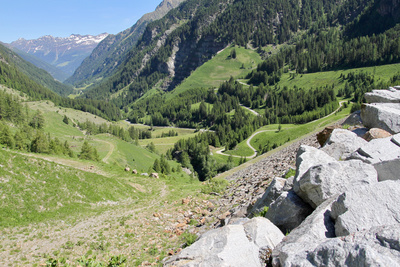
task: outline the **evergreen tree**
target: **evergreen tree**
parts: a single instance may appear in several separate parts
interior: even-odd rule
[[[45,121],[42,113],[38,110],[37,110],[35,114],[32,118],[30,122],[29,123],[30,126],[36,129],[42,129],[44,127]]]
[[[15,145],[14,137],[12,135],[8,125],[4,124],[0,124],[0,143],[11,149],[13,149]]]
[[[88,141],[85,140],[82,146],[80,154],[79,153],[79,158],[82,159],[90,160],[99,161],[99,157],[96,149],[90,145],[89,145]]]
[[[31,143],[31,152],[38,153],[48,153],[49,151],[49,143],[48,138],[43,132],[39,131],[37,131],[35,136]]]
[[[158,173],[161,173],[161,168],[160,163],[158,159],[155,159],[153,166],[153,170]]]
[[[69,124],[69,120],[67,116],[65,114],[63,120],[63,121],[65,124]]]

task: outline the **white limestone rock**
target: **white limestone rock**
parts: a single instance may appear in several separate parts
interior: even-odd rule
[[[398,197],[400,194],[400,181],[385,181],[369,185],[349,188],[346,192],[340,195],[335,203],[332,204],[332,209],[331,213],[332,217],[335,221],[335,232],[337,236],[345,236],[360,231],[369,229],[373,227],[384,225],[392,225],[400,223],[400,198]]]
[[[387,131],[392,134],[400,133],[400,103],[374,103],[372,104],[363,104],[361,108],[361,117],[363,122],[366,127],[371,128],[380,128]]]
[[[208,266],[212,267],[245,266],[265,266],[265,261],[270,255],[274,247],[282,240],[284,236],[277,227],[265,218],[257,217],[241,225],[230,225],[209,231],[203,235],[193,244],[185,249],[179,254],[165,261],[164,266],[174,266],[178,267],[185,266]]]
[[[358,159],[370,164],[375,164],[380,162],[387,161],[400,158],[400,146],[395,143],[398,138],[398,134],[394,136],[385,138],[377,139],[372,140],[360,148],[349,156],[349,159]]]
[[[300,196],[303,200],[315,208],[331,197],[342,193],[351,187],[356,187],[370,184],[378,182],[378,177],[375,168],[371,165],[358,160],[348,160],[350,161],[333,162],[317,165],[312,167],[301,177],[297,181],[296,190],[296,194]]]
[[[304,173],[308,171],[309,168],[315,165],[323,164],[324,163],[335,162],[336,160],[323,151],[316,148],[304,145],[302,145],[298,150],[296,158],[296,174],[294,178],[294,185],[293,190],[298,191],[295,186],[298,186],[298,179],[303,176]]]
[[[367,143],[367,141],[359,137],[354,133],[350,131],[343,129],[335,129],[329,138],[324,146],[321,150],[325,152],[337,160],[346,159],[351,153],[355,151],[359,148]]]
[[[280,195],[283,191],[286,181],[286,179],[280,178],[274,178],[266,190],[262,197],[258,199],[248,214],[251,216],[260,212],[265,208],[263,207],[269,207]]]

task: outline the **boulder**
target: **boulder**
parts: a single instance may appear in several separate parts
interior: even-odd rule
[[[388,132],[382,129],[376,128],[372,128],[363,136],[363,140],[364,139],[369,142],[370,141],[374,139],[386,138],[391,136],[392,135]]]
[[[380,181],[393,180],[400,180],[400,157],[396,159],[381,162],[374,164],[374,166],[378,174],[378,180]]]
[[[349,188],[345,193],[341,194],[333,204],[331,213],[332,217],[335,221],[335,232],[337,236],[345,236],[362,230],[366,230],[376,226],[398,224],[400,221],[400,198],[398,197],[400,194],[400,181],[384,181],[378,183],[362,186]]]
[[[130,170],[129,166],[128,168],[127,166],[125,169],[126,172],[129,172]]]
[[[159,179],[159,174],[157,173],[151,173],[150,177],[151,176],[153,178]]]
[[[283,191],[289,191],[293,189],[294,180],[294,176],[290,176],[292,177],[287,178],[285,184],[283,188]]]
[[[181,251],[181,253],[172,257],[164,262],[164,266],[222,266],[265,266],[266,261],[269,257],[273,249],[284,237],[280,230],[265,218],[258,217],[252,219],[241,225],[230,225],[209,231],[202,235],[195,243]]]
[[[368,103],[400,103],[400,91],[393,88],[392,89],[386,90],[374,90],[371,92],[365,93],[364,97]]]
[[[400,158],[400,147],[396,143],[396,139],[399,136],[395,135],[397,136],[392,137],[377,139],[372,140],[358,149],[358,150],[350,155],[348,159],[358,159],[370,164],[375,164],[380,162],[387,161],[395,159]]]
[[[281,229],[283,233],[289,232],[298,226],[303,222],[306,217],[312,213],[312,208],[306,203],[292,190],[284,192],[270,205],[265,217]]]
[[[323,151],[313,147],[304,145],[301,145],[297,152],[296,159],[296,174],[294,178],[294,190],[297,191],[296,186],[298,186],[298,179],[303,176],[304,173],[311,167],[315,165],[323,164],[324,163],[335,162],[336,160]]]
[[[331,207],[336,198],[330,198],[322,204],[296,228],[287,235],[278,246],[274,249],[272,254],[274,266],[284,266],[286,262],[300,262],[296,259],[306,258],[307,254],[307,250],[315,248],[321,240],[328,238],[336,237],[335,232],[334,222],[331,218],[330,213]]]
[[[274,261],[274,266],[396,266],[400,266],[400,224],[375,227],[365,231],[358,232],[350,236],[338,238],[326,239],[316,244],[307,243],[303,244],[302,251],[306,251],[306,253],[295,252],[283,261],[278,262],[279,265]]]
[[[361,108],[361,117],[363,122],[366,127],[371,128],[380,128],[387,131],[392,134],[400,133],[400,103],[375,103],[373,104],[363,104]]]
[[[347,117],[345,121],[342,123],[341,124],[342,126],[347,125],[354,126],[359,125],[363,125],[360,114],[360,111],[355,111]]]
[[[271,204],[273,202],[279,197],[282,192],[286,182],[286,179],[280,178],[274,178],[266,190],[262,197],[258,199],[254,205],[248,213],[251,217],[255,214],[260,213],[264,208],[265,207],[269,207]]]
[[[137,170],[135,169],[133,169],[132,172],[132,174],[138,174]]]
[[[350,131],[343,129],[335,129],[330,136],[327,141],[325,145],[321,150],[325,152],[337,160],[340,160],[348,157],[351,153],[355,151],[359,148],[368,142],[359,137],[354,133]]]
[[[373,166],[358,160],[348,160],[350,161],[333,162],[317,165],[312,167],[301,177],[296,181],[294,186],[296,194],[300,196],[303,200],[315,208],[329,198],[338,194],[345,192],[348,188],[361,186],[378,182],[377,172]]]

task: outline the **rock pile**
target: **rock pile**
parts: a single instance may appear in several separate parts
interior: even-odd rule
[[[392,134],[400,132],[400,87],[396,86],[387,90],[374,90],[370,93],[365,93],[365,98],[369,104],[363,104],[361,111],[361,117],[363,122],[366,127],[371,128],[380,128],[389,132]]]
[[[389,124],[384,130],[394,135],[378,130],[370,130],[367,141],[349,130],[334,129],[321,149],[303,144],[299,147],[295,158],[296,174],[288,179],[274,178],[267,188],[266,180],[245,177],[237,182],[237,189],[244,191],[238,194],[249,194],[249,200],[238,202],[238,208],[225,213],[224,226],[205,233],[192,245],[165,262],[166,266],[265,266],[270,263],[274,266],[400,266],[400,186],[400,115],[393,114],[384,118],[385,123],[369,124],[369,128]],[[400,94],[394,89],[383,92],[374,91],[366,98],[375,101],[385,101],[393,104],[400,103]],[[365,107],[360,116],[370,122],[382,119],[382,111],[369,113]],[[393,111],[381,105],[367,104],[372,109],[383,108],[387,114]],[[244,185],[254,181],[257,186],[252,190]],[[266,189],[260,194],[256,187]],[[225,198],[229,204],[236,201]],[[253,166],[252,173],[259,173]]]

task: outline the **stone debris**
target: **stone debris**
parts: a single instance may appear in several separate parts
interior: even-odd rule
[[[354,266],[400,266],[400,162],[400,86],[382,92],[374,91],[366,96],[367,100],[375,103],[363,105],[361,112],[361,118],[365,126],[378,129],[366,129],[358,127],[350,127],[354,132],[333,127],[319,135],[323,148],[317,149],[319,144],[314,136],[310,136],[228,177],[231,184],[215,205],[214,212],[201,220],[215,222],[210,226],[217,229],[204,232],[194,244],[165,260],[165,266]],[[296,175],[286,179],[281,177],[296,165]],[[356,114],[346,121],[359,125],[360,117]],[[194,214],[200,215],[200,209],[196,209]],[[365,139],[359,138],[366,133]]]

